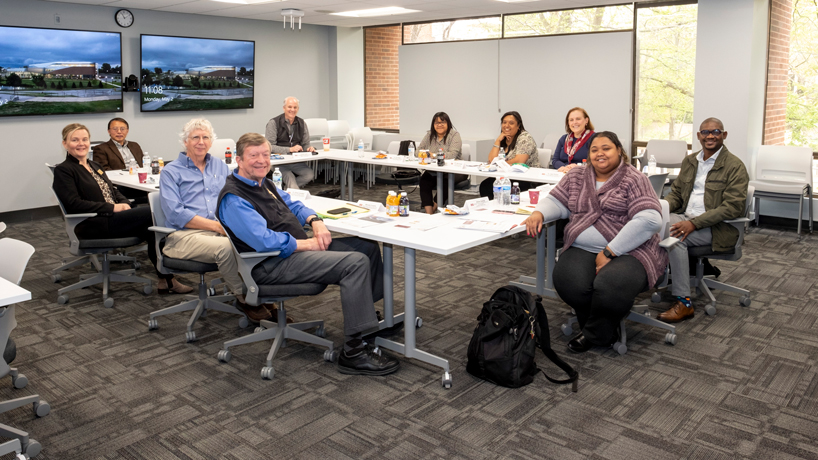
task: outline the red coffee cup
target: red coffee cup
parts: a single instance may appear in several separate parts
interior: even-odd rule
[[[148,174],[149,173],[145,172],[140,171],[139,173],[138,171],[138,177],[139,183],[146,183]]]
[[[541,191],[532,189],[528,191],[531,205],[532,204],[537,204],[539,200],[539,196],[540,192]]]

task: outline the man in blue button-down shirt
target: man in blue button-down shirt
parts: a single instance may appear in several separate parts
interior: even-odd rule
[[[378,325],[373,302],[383,298],[383,267],[378,243],[353,237],[333,239],[320,217],[300,201],[292,200],[287,192],[277,189],[266,176],[270,169],[270,144],[261,134],[247,133],[238,140],[236,151],[237,170],[227,178],[219,198],[218,217],[239,252],[258,252],[281,251],[278,257],[269,257],[253,269],[252,277],[260,285],[314,283],[339,285],[344,322],[345,341],[338,362],[340,373],[366,375],[384,375],[397,371],[399,362],[383,353],[378,353],[361,338],[363,333]],[[314,236],[310,238],[303,229],[304,224],[311,225]]]
[[[186,150],[180,154],[177,160],[170,163],[163,170],[160,180],[161,205],[166,217],[166,225],[177,230],[168,236],[163,252],[167,257],[217,264],[228,287],[239,299],[238,307],[253,321],[272,318],[265,306],[253,307],[243,304],[243,284],[239,276],[236,260],[224,230],[216,218],[216,208],[219,194],[230,171],[225,162],[211,156],[208,152],[215,137],[212,126],[207,119],[193,119],[186,124],[181,137]]]

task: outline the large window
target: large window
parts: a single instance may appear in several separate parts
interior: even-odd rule
[[[422,23],[416,24],[404,24],[403,29],[403,44],[409,44],[436,42],[493,39],[500,38],[502,34],[502,19],[498,14],[497,16]]]
[[[513,37],[597,32],[633,29],[633,6],[629,5],[624,5],[568,10],[505,15],[503,19],[504,29],[504,37]]]
[[[692,124],[694,96],[694,84],[696,51],[697,5],[693,3],[669,6],[645,7],[636,6],[636,42],[635,134],[634,138],[638,145],[653,139],[681,139],[691,144],[694,130]]]

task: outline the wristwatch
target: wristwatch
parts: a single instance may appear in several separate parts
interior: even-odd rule
[[[312,225],[313,222],[318,221],[322,221],[323,223],[323,219],[322,218],[318,216],[315,216],[311,218],[306,222],[308,225]]]
[[[608,248],[604,248],[602,252],[604,256],[608,258],[608,259],[612,259],[616,257],[618,257],[610,251],[609,250]]]

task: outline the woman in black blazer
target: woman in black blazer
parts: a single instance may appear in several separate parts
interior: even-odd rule
[[[129,201],[111,182],[100,165],[87,158],[90,146],[90,132],[83,124],[73,123],[66,126],[62,132],[63,146],[67,152],[66,160],[55,167],[54,173],[53,188],[67,213],[97,213],[97,216],[84,220],[75,229],[77,236],[84,239],[130,237],[139,237],[147,243],[149,259],[156,266],[156,253],[154,233],[148,229],[152,224],[150,207],[131,208]],[[181,284],[170,275],[161,274],[157,271],[159,279],[158,288],[159,294],[192,292],[192,288]]]

